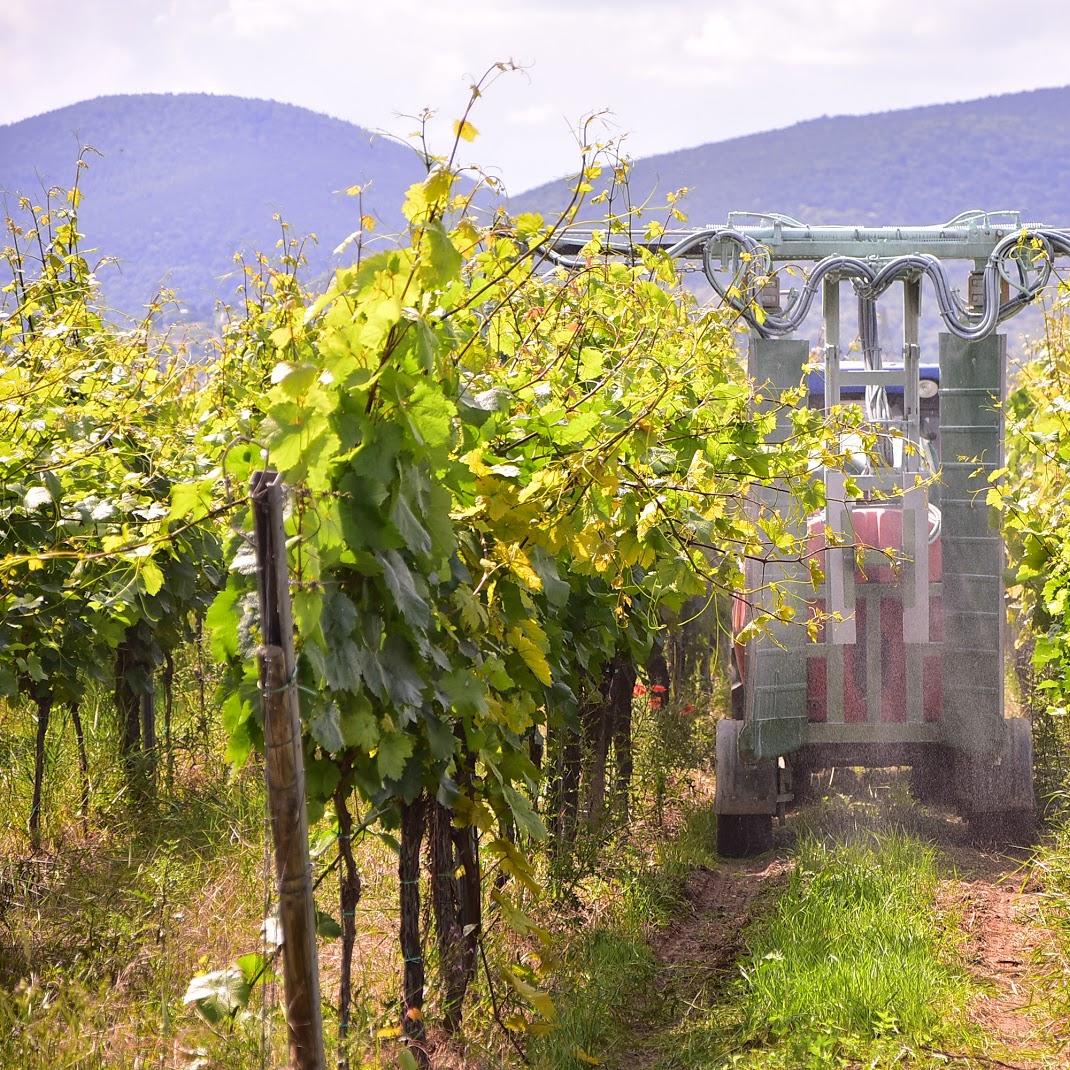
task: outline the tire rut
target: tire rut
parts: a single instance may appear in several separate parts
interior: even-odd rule
[[[653,935],[650,943],[657,965],[657,989],[662,994],[671,1020],[654,1027],[641,1043],[615,1055],[612,1065],[626,1070],[645,1070],[654,1064],[665,1049],[654,1045],[679,1021],[673,1007],[685,1013],[710,986],[733,975],[743,950],[742,933],[765,899],[785,881],[794,864],[784,855],[723,862],[715,869],[703,866],[691,873],[683,892],[684,907],[671,924]]]
[[[960,846],[944,848],[956,865],[957,875],[942,882],[938,903],[958,919],[964,939],[960,951],[968,971],[982,990],[971,1003],[969,1017],[993,1042],[995,1050],[1004,1054],[1013,1065],[1035,1070],[1064,1070],[1070,1063],[1066,1049],[1052,1052],[1052,1036],[1039,1003],[1034,964],[1050,936],[1039,921],[1040,888],[1031,877],[1022,855],[990,853]]]

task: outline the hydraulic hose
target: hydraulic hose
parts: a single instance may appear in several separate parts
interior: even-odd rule
[[[732,229],[724,228],[690,236],[669,250],[671,255],[693,248],[698,238],[704,238],[702,263],[705,276],[722,300],[740,312],[762,336],[776,336],[795,332],[809,312],[821,281],[830,273],[852,281],[860,298],[872,303],[897,280],[928,277],[933,284],[941,316],[951,333],[969,341],[985,337],[1000,323],[1031,302],[1050,280],[1055,256],[1070,255],[1070,238],[1064,232],[1046,229],[1031,230],[1009,235],[997,244],[986,262],[983,274],[983,302],[979,313],[966,309],[954,293],[943,262],[933,254],[921,253],[901,256],[879,263],[846,256],[828,256],[818,262],[782,313],[767,314],[760,320],[752,311],[759,279],[769,273],[772,259],[756,239]],[[740,246],[740,269],[726,287],[714,267],[714,256],[725,241]],[[1035,275],[1031,280],[1015,251],[1035,239],[1042,246],[1035,257]],[[1000,302],[1001,278],[1015,286],[1017,291],[1007,302]],[[1019,277],[1011,278],[1010,267],[1015,266]]]

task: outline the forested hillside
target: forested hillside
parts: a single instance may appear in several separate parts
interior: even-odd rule
[[[379,234],[397,232],[404,224],[396,209],[404,190],[422,171],[416,153],[360,127],[284,103],[202,94],[104,96],[0,128],[0,192],[38,194],[44,183],[70,184],[78,148],[87,143],[100,151],[83,179],[87,198],[84,221],[96,244],[120,262],[102,275],[110,305],[135,314],[163,282],[175,288],[192,321],[207,321],[216,299],[234,294],[234,250],[272,249],[278,235],[273,213],[280,212],[298,234],[314,232],[322,242],[308,251],[312,275],[323,275],[335,246],[356,227],[357,204],[340,191],[373,177],[364,208],[380,218]],[[691,190],[684,205],[692,224],[722,221],[730,210],[780,211],[811,222],[939,222],[969,207],[1020,208],[1030,219],[1056,223],[1070,219],[1070,190],[1061,179],[1070,165],[1070,87],[863,116],[826,117],[788,127],[636,161],[631,186],[636,199],[686,186]],[[513,196],[513,207],[554,213],[568,196],[564,180]]]
[[[118,260],[118,267],[100,272],[109,304],[134,316],[162,284],[175,289],[191,320],[210,320],[215,299],[232,295],[238,284],[233,257],[236,251],[273,250],[280,231],[272,215],[280,212],[298,234],[316,233],[322,244],[307,247],[312,274],[326,271],[334,247],[358,226],[358,202],[343,191],[375,177],[364,199],[364,211],[379,217],[379,232],[398,231],[404,222],[397,209],[404,189],[419,177],[423,167],[413,151],[357,126],[288,104],[204,94],[161,94],[97,98],[0,128],[0,189],[10,196],[21,192],[39,201],[43,186],[72,184],[78,149],[87,144],[96,149],[81,183],[87,200],[83,221],[96,246]]]
[[[690,190],[685,207],[693,224],[722,222],[731,210],[782,212],[812,223],[939,223],[968,208],[1020,209],[1028,220],[1056,223],[1070,219],[1070,191],[1064,179],[1070,164],[1070,86],[868,115],[824,117],[785,128],[685,149],[636,161],[632,176],[633,195],[638,198],[687,186]],[[568,192],[565,183],[550,183],[514,198],[516,207],[551,212]]]

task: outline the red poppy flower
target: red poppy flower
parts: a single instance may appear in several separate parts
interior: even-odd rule
[[[645,686],[641,683],[636,683],[633,690],[633,696],[640,697],[646,694],[647,690]]]
[[[661,708],[662,704],[662,699],[659,697],[654,697],[649,701],[650,708],[656,710]]]
[[[686,703],[681,709],[681,714],[689,714],[695,711],[696,707],[693,703]]]
[[[668,690],[665,686],[658,684],[652,686],[651,690],[656,694],[665,692]]]

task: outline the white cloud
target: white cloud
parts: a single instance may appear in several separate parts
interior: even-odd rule
[[[512,110],[508,115],[509,122],[515,125],[532,126],[541,125],[547,122],[552,116],[552,110],[549,106],[540,104],[534,104]]]
[[[283,100],[404,136],[414,124],[401,116],[435,108],[431,134],[443,144],[467,99],[469,82],[496,60],[516,58],[527,72],[503,77],[478,103],[474,121],[482,135],[469,150],[474,159],[500,170],[514,191],[570,170],[577,156],[571,129],[582,115],[609,106],[636,157],[787,124],[818,115],[887,109],[1029,88],[1066,77],[1056,66],[1037,63],[1034,20],[1006,20],[1005,0],[564,0],[392,0],[370,4],[349,0],[106,0],[77,5],[61,0],[6,0],[0,12],[0,123],[104,93],[154,91],[215,91]],[[80,46],[44,80],[36,76],[37,58],[53,46],[56,23]],[[1049,41],[1065,40],[1070,32],[1070,5],[1048,3],[1036,15]],[[998,35],[982,29],[999,24]]]

